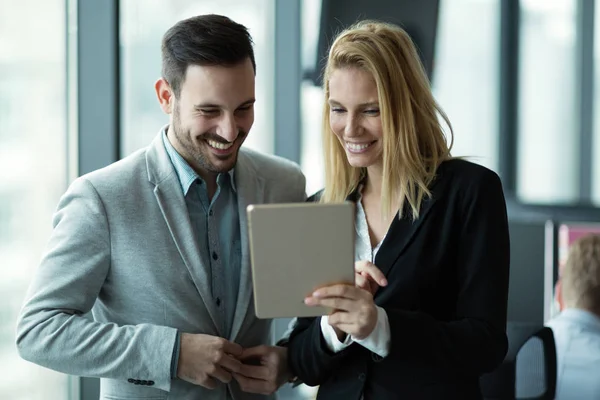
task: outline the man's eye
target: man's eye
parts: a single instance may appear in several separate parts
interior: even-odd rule
[[[334,113],[341,113],[345,111],[343,108],[333,108],[330,110]]]

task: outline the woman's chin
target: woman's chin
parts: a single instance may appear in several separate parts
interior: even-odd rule
[[[371,158],[373,157],[368,157],[361,155],[347,153],[347,160],[350,165],[355,168],[367,168],[374,164],[376,162]]]

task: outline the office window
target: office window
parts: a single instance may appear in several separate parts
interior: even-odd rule
[[[600,4],[595,4],[594,29],[595,29],[594,36],[594,95],[593,138],[592,169],[592,201],[596,206],[600,206]]]
[[[469,160],[495,170],[498,166],[498,148],[499,38],[500,0],[441,0],[440,5],[432,81],[433,92],[440,105],[448,115],[454,131],[454,142],[452,156],[465,156]]]
[[[26,295],[26,291],[51,233],[52,214],[67,184],[66,81],[66,9],[64,0],[0,0],[0,275],[0,395],[2,399],[23,400],[67,399],[69,395],[69,377],[24,361],[18,356],[15,345],[15,327],[18,314]]]
[[[323,188],[325,183],[322,138],[322,125],[323,105],[324,97],[322,87],[314,85],[312,81],[303,81],[301,88],[301,110],[302,132],[301,168],[306,177],[307,183],[307,194],[310,196]]]
[[[521,7],[519,85],[517,177],[517,194],[522,201],[533,203],[568,203],[576,200],[578,196],[578,140],[575,103],[575,32],[576,0],[522,0]]]
[[[162,126],[168,123],[168,116],[161,111],[154,90],[154,84],[161,74],[160,46],[163,33],[179,20],[201,14],[214,13],[226,15],[235,21],[245,25],[249,30],[255,42],[255,56],[257,65],[256,88],[255,122],[244,145],[268,153],[273,153],[273,104],[274,90],[273,85],[274,63],[274,0],[182,0],[178,1],[166,0],[128,0],[120,2],[121,12],[121,25],[120,29],[121,53],[122,117],[121,156],[125,156],[140,148],[148,145],[157,134]]]
[[[304,80],[301,87],[301,124],[302,143],[300,164],[307,181],[307,192],[309,196],[323,188],[324,184],[324,170],[322,146],[322,114],[324,97],[322,87],[314,85],[313,80]],[[320,26],[321,0],[302,0],[301,32],[302,38],[301,42],[302,50],[301,54],[303,71],[313,73],[316,65],[317,49]]]

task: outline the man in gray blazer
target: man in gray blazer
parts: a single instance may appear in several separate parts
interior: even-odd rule
[[[101,399],[258,399],[270,396],[288,377],[286,348],[270,345],[270,321],[256,319],[253,307],[245,212],[248,204],[304,201],[305,180],[297,165],[283,159],[240,148],[254,121],[255,65],[251,38],[246,28],[222,16],[206,15],[181,21],[168,30],[162,41],[163,76],[154,84],[158,100],[170,121],[149,146],[112,165],[76,179],[61,200],[53,221],[54,228],[48,247],[32,283],[18,321],[17,344],[21,357],[49,368],[73,375],[101,377]],[[83,315],[91,311],[93,320]]]

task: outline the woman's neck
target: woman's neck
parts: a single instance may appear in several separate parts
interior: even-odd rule
[[[382,200],[384,197],[382,192],[383,172],[383,168],[380,166],[367,167],[367,174],[362,192],[362,199],[379,210],[378,212],[382,211]],[[391,204],[388,205],[389,209],[383,218],[387,221],[396,214],[399,208],[399,199],[392,195]]]
[[[363,193],[367,193],[377,196],[375,197],[381,198],[382,180],[382,168],[378,166],[371,166],[367,168],[367,174],[365,182],[365,186],[363,192]]]

